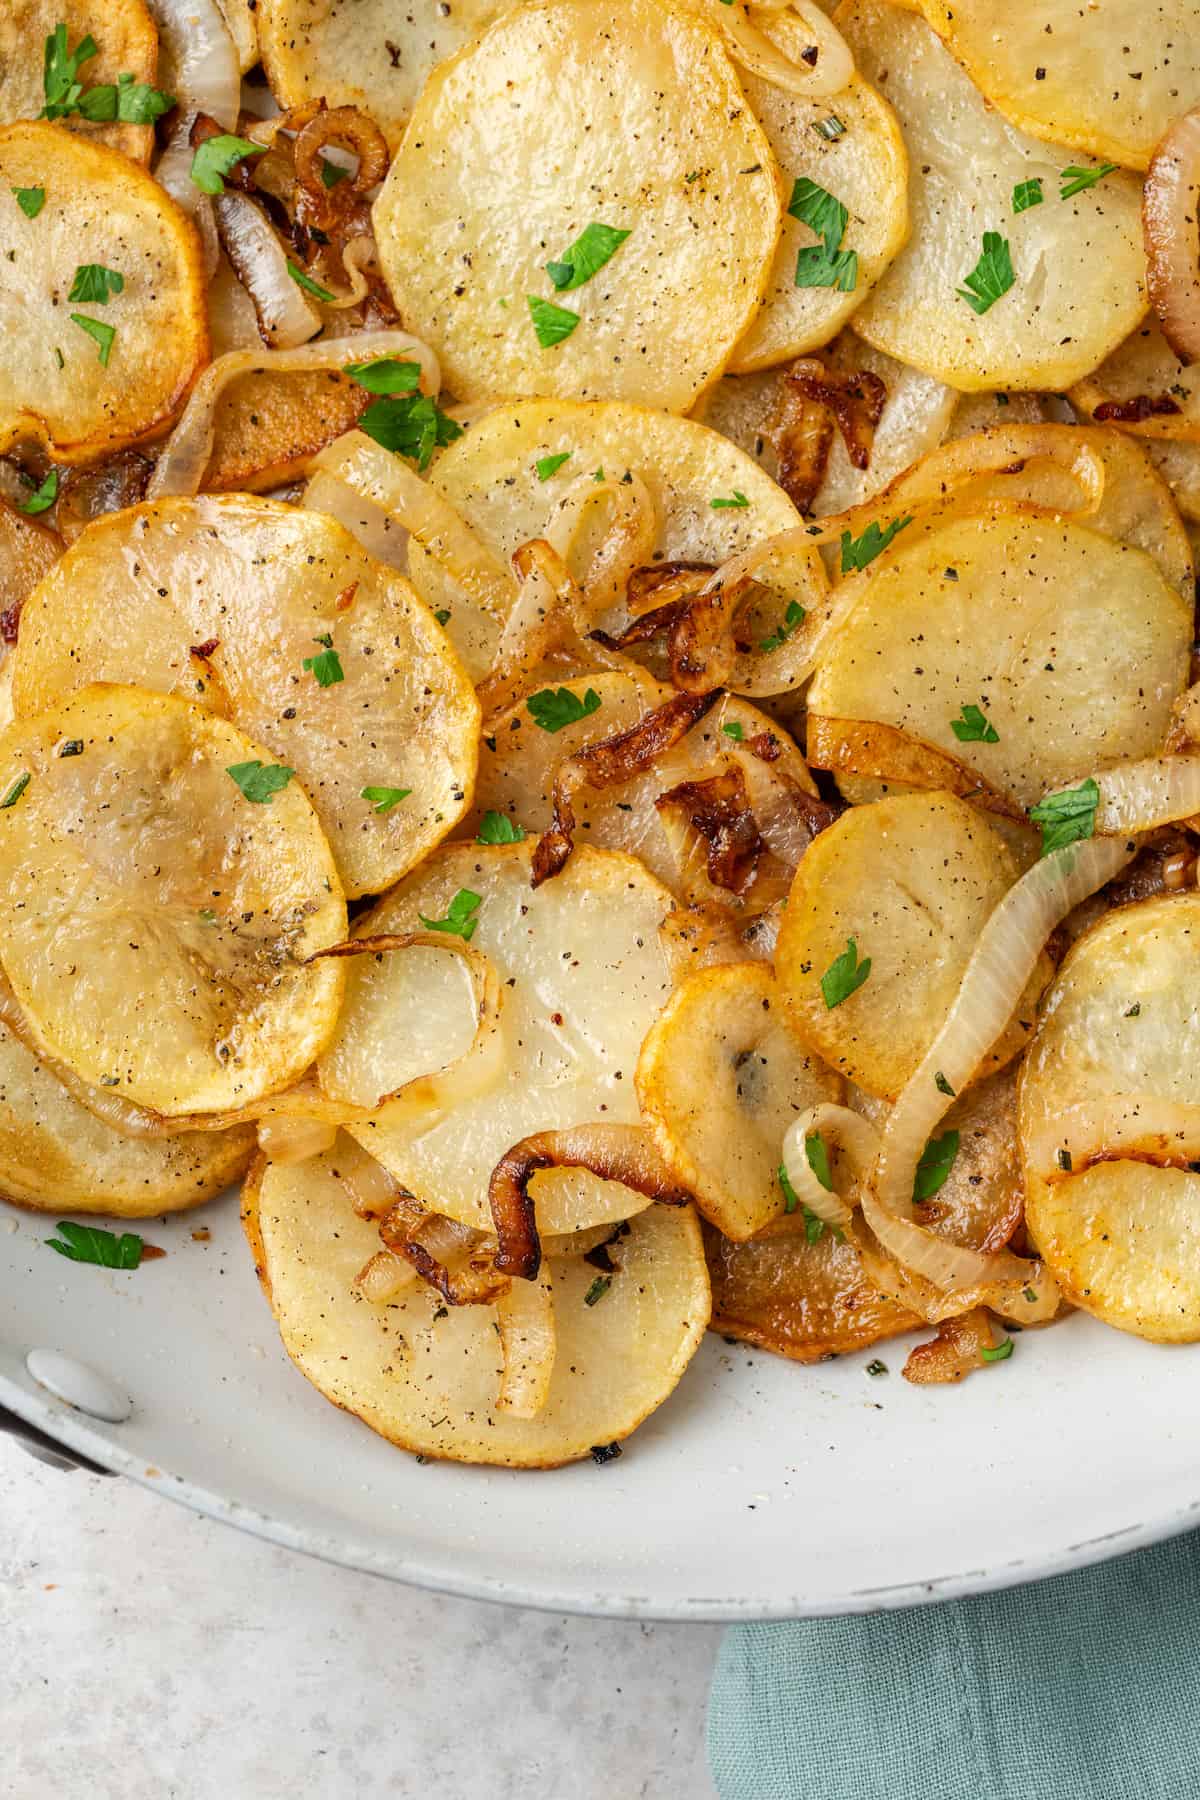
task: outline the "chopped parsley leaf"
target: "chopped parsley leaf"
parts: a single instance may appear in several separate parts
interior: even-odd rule
[[[123,1233],[119,1236],[103,1228],[60,1220],[55,1227],[60,1237],[43,1240],[47,1245],[69,1260],[119,1270],[137,1269],[142,1259],[145,1241],[137,1234]]]
[[[412,793],[412,789],[381,786],[368,786],[361,790],[359,795],[370,803],[377,814],[384,815],[406,798]]]
[[[29,785],[31,778],[31,772],[25,771],[16,778],[0,800],[0,810],[6,810],[12,808],[21,797]]]
[[[294,774],[291,768],[278,765],[265,765],[258,759],[227,767],[226,772],[233,780],[247,801],[257,804],[269,804],[273,796],[284,789]]]
[[[793,601],[788,604],[785,613],[784,620],[775,633],[762,640],[759,647],[761,651],[767,652],[779,649],[804,620],[806,616],[806,610],[797,602]]]
[[[788,1176],[785,1165],[781,1162],[777,1170],[777,1179],[784,1197],[784,1209],[787,1214],[794,1213],[801,1204]]]
[[[997,232],[984,232],[982,239],[982,252],[974,268],[964,279],[964,286],[955,290],[977,315],[983,315],[1006,293],[1014,286],[1015,280],[1008,241]]]
[[[846,133],[846,128],[843,122],[835,115],[830,115],[825,118],[813,122],[812,129],[827,142],[835,142]]]
[[[869,976],[872,964],[869,957],[859,962],[855,938],[848,938],[846,950],[837,957],[820,979],[821,990],[827,1009],[831,1010],[841,1004],[862,986]]]
[[[71,52],[68,47],[67,25],[59,21],[52,34],[45,38],[43,76],[45,106],[40,116],[52,120],[66,115],[75,110],[83,88],[77,77],[83,65],[98,55],[98,46],[90,34],[86,35]]]
[[[555,733],[599,710],[602,701],[596,691],[589,686],[581,700],[570,688],[562,687],[556,689],[544,689],[530,696],[526,703],[527,710],[534,723],[547,732]]]
[[[286,265],[289,275],[301,289],[323,302],[331,302],[334,297],[332,293],[321,286],[310,277],[291,259],[287,259]]]
[[[323,186],[328,190],[333,189],[344,180],[349,178],[352,172],[349,168],[331,161],[327,158],[322,157],[320,167],[320,176]]]
[[[736,721],[729,721],[722,725],[722,733],[734,741],[741,742],[744,738],[744,729],[741,723]]]
[[[1071,166],[1061,171],[1060,179],[1064,184],[1060,189],[1060,199],[1065,200],[1072,198],[1079,193],[1091,188],[1108,175],[1116,171],[1117,165],[1113,163],[1106,163],[1098,167],[1090,168]]]
[[[363,363],[348,364],[343,371],[355,384],[376,395],[394,395],[415,393],[419,388],[421,370],[418,362],[402,361],[393,357],[383,357]]]
[[[842,574],[863,570],[888,548],[898,533],[912,523],[912,515],[891,521],[886,527],[881,529],[877,521],[871,521],[856,540],[849,531],[843,532],[840,541]]]
[[[438,624],[444,628],[452,616],[450,609],[439,609],[435,611],[434,616]]]
[[[584,1296],[584,1304],[589,1307],[593,1306],[603,1298],[612,1286],[612,1275],[599,1275],[593,1280]]]
[[[913,1199],[915,1203],[927,1200],[945,1184],[958,1153],[960,1144],[960,1133],[951,1129],[940,1138],[930,1140],[918,1161],[913,1188]]]
[[[580,315],[568,309],[560,307],[547,300],[533,296],[527,296],[527,302],[538,343],[544,349],[557,345],[570,336],[580,322]]]
[[[820,1241],[826,1229],[826,1222],[822,1219],[806,1205],[803,1208],[806,1241],[811,1245],[815,1244]],[[840,1242],[841,1234],[835,1232]]]
[[[115,327],[85,315],[77,313],[71,313],[69,318],[90,336],[97,345],[99,361],[103,367],[107,368],[116,334]]]
[[[77,266],[68,299],[72,302],[107,304],[112,295],[122,293],[125,283],[123,274],[98,264],[86,264]]]
[[[47,510],[55,503],[58,494],[59,474],[58,469],[51,469],[39,487],[20,507],[21,512],[31,515],[39,514]]]
[[[303,658],[302,669],[312,674],[320,687],[325,688],[344,681],[344,673],[337,650],[333,649],[331,635],[323,634],[313,640],[323,648],[314,656]]]
[[[572,453],[568,451],[543,457],[536,462],[535,469],[539,481],[544,482],[548,479],[569,460]]]
[[[524,842],[525,832],[522,826],[509,819],[507,815],[490,809],[485,814],[480,824],[476,839],[478,843],[485,845],[498,845]]]
[[[1073,842],[1090,838],[1094,834],[1096,813],[1099,802],[1099,790],[1094,778],[1088,777],[1078,788],[1065,790],[1048,796],[1030,809],[1030,818],[1042,827],[1042,856],[1046,855]]]
[[[798,254],[793,285],[799,288],[833,288],[845,293],[855,292],[858,280],[858,253],[850,249],[831,252],[824,244],[802,247]]]
[[[546,271],[555,289],[560,292],[576,289],[592,278],[611,258],[630,233],[598,222],[588,224],[573,244],[564,252],[561,260],[547,263]]]
[[[358,420],[358,428],[388,450],[413,460],[422,473],[428,466],[436,449],[444,447],[462,435],[464,429],[445,414],[431,396],[415,394],[399,394],[378,399],[368,406]]]
[[[820,1133],[810,1133],[805,1139],[805,1153],[809,1166],[820,1185],[829,1192],[833,1192],[833,1183],[828,1148]]]
[[[941,1070],[935,1072],[935,1086],[939,1092],[949,1097],[955,1097],[956,1091]]]
[[[980,1352],[982,1359],[987,1363],[999,1362],[1008,1359],[1013,1354],[1014,1342],[1013,1338],[1007,1338],[997,1346],[982,1346]]]
[[[719,497],[713,498],[710,502],[710,507],[715,510],[728,509],[740,509],[748,507],[750,503],[745,495],[738,490],[734,490],[731,498]]]
[[[83,92],[73,110],[91,122],[109,123],[114,122],[143,125],[152,124],[176,104],[175,96],[160,91],[144,83],[135,83],[132,75],[126,72],[119,75],[116,86],[109,84],[99,85]]]
[[[1015,215],[1043,203],[1044,199],[1042,178],[1032,178],[1014,186],[1012,193],[1012,210]]]
[[[975,704],[964,704],[961,709],[961,718],[951,720],[951,728],[957,740],[961,742],[975,742],[998,743],[999,735],[985,713]]]
[[[11,190],[23,214],[30,220],[35,219],[43,208],[45,200],[45,189],[39,186],[25,188],[14,186]]]
[[[822,239],[827,250],[832,254],[839,251],[849,219],[848,209],[827,190],[805,176],[795,179],[787,212],[794,218],[804,223]]]
[[[450,902],[446,917],[440,920],[431,919],[422,914],[418,914],[421,924],[427,929],[457,936],[468,942],[473,938],[478,922],[476,915],[482,902],[482,896],[464,888],[458,890]]]
[[[207,139],[196,147],[190,171],[191,181],[205,193],[211,196],[217,196],[224,192],[224,177],[230,174],[235,165],[247,157],[264,155],[266,147],[232,134],[219,134]]]

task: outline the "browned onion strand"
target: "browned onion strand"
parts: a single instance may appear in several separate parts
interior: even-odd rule
[[[236,276],[252,300],[262,341],[272,349],[290,349],[308,341],[322,329],[322,314],[290,274],[286,252],[262,208],[249,195],[229,190],[215,199],[214,206],[219,238]]]
[[[1151,301],[1167,341],[1183,363],[1190,364],[1200,359],[1200,107],[1195,107],[1173,123],[1155,150],[1144,184],[1142,214]]]
[[[439,1215],[413,1211],[413,1203],[402,1199],[380,1222],[380,1238],[387,1250],[410,1263],[420,1277],[439,1292],[448,1305],[492,1304],[509,1286],[509,1274],[500,1272],[498,1261],[484,1251],[469,1255],[465,1265],[450,1267],[424,1242],[426,1229],[444,1222]]]
[[[511,1147],[497,1163],[489,1180],[489,1199],[498,1242],[495,1269],[524,1280],[534,1280],[541,1264],[541,1244],[529,1185],[534,1175],[552,1167],[586,1168],[603,1180],[619,1182],[650,1199],[673,1205],[689,1204],[691,1198],[641,1126],[595,1123],[532,1134]]]

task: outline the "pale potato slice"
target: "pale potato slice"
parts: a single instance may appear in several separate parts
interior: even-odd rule
[[[98,1213],[128,1218],[146,1217],[196,1205],[218,1194],[245,1172],[255,1147],[255,1132],[246,1126],[222,1133],[190,1133],[150,1140],[127,1137],[108,1127],[71,1096],[31,1051],[0,1023],[0,1197],[18,1205],[53,1213]]]
[[[352,1130],[352,1135],[427,1207],[482,1229],[491,1229],[488,1179],[503,1153],[527,1134],[594,1121],[635,1125],[639,1119],[634,1077],[641,1042],[671,993],[671,981],[657,926],[673,905],[668,892],[632,857],[580,846],[561,873],[534,890],[530,885],[531,842],[503,847],[444,846],[356,925],[362,935],[420,930],[422,917],[441,921],[461,889],[480,897],[471,944],[495,962],[504,999],[499,1022],[507,1052],[502,1076],[490,1091],[427,1118],[413,1119],[395,1102]],[[477,1011],[468,986],[449,959],[386,957],[375,984],[351,989],[350,1001],[372,1005],[404,1056],[401,1080],[418,1073],[408,1037],[429,1048],[428,1068],[440,1068],[465,1052],[476,1029]],[[540,1232],[559,1233],[629,1216],[647,1203],[621,1184],[602,1181],[588,1171],[563,1168],[538,1172],[531,1182]]]
[[[822,1101],[840,1101],[843,1083],[805,1045],[785,1007],[771,968],[749,962],[703,970],[681,984],[644,1043],[636,1073],[638,1097],[658,1148],[707,1219],[730,1239],[744,1241],[786,1210],[778,1175],[785,1132],[799,1114]]]
[[[1174,1167],[1157,1167],[1139,1160],[1102,1162],[1050,1184],[1033,1175],[1027,1181],[1026,1213],[1028,1233],[1069,1301],[1117,1328],[1161,1344],[1200,1341],[1200,1174]]]
[[[730,367],[742,372],[768,366],[826,344],[864,300],[900,251],[908,235],[908,158],[894,113],[877,92],[857,76],[837,94],[807,101],[747,72],[742,77],[747,96],[789,185],[805,178],[832,194],[851,215],[839,248],[856,254],[856,278],[848,293],[839,286],[796,286],[797,258],[802,247],[821,243],[821,237],[800,220],[786,215],[771,276],[760,312],[735,350]],[[812,37],[803,22],[786,11],[758,16],[762,33],[797,65]],[[844,127],[844,133],[831,142],[815,128],[833,114]]]
[[[518,7],[429,76],[373,212],[381,266],[406,323],[439,353],[447,387],[462,401],[530,394],[629,399],[682,413],[721,371],[753,315],[770,275],[782,211],[778,171],[768,141],[750,110],[717,31],[702,19],[647,0],[631,0],[615,12],[606,0],[557,0]],[[557,294],[546,271],[595,222],[629,234],[608,262],[584,285]],[[535,332],[529,297],[575,314],[580,321],[567,338],[543,348]]]
[[[0,618],[6,638],[14,635],[21,610],[26,599],[63,553],[64,544],[57,534],[35,518],[23,514],[0,498]]]
[[[348,893],[380,892],[406,873],[452,828],[469,803],[476,765],[479,712],[473,690],[439,626],[402,577],[365,554],[347,530],[322,515],[257,497],[167,498],[98,519],[81,534],[23,609],[20,670],[14,697],[18,713],[32,716],[92,680],[118,680],[201,699],[293,768],[313,801]],[[343,678],[323,687],[303,663],[321,655],[328,635]],[[409,790],[408,797],[380,812],[363,789]]]
[[[580,1458],[629,1435],[672,1391],[699,1344],[709,1317],[709,1288],[697,1219],[691,1209],[651,1208],[636,1217],[611,1254],[618,1267],[601,1299],[584,1304],[597,1272],[579,1256],[550,1258],[556,1345],[553,1374],[545,1404],[531,1420],[497,1409],[503,1358],[492,1304],[445,1307],[437,1290],[420,1281],[406,1285],[390,1305],[373,1305],[354,1290],[355,1277],[380,1245],[375,1227],[357,1217],[338,1177],[338,1148],[325,1156],[288,1168],[260,1163],[244,1191],[243,1219],[261,1280],[289,1356],[323,1394],[395,1444],[425,1456],[514,1467],[551,1467]]]
[[[1019,875],[1014,856],[983,814],[948,793],[897,796],[854,808],[815,839],[799,865],[776,946],[776,970],[797,1028],[830,1066],[876,1095],[894,1099],[920,1062],[949,1011],[980,930]],[[830,969],[853,940],[856,966],[870,960],[868,978],[830,1006]],[[982,1073],[988,1073],[1015,1052],[1020,1043],[1001,1038]]]
[[[533,401],[490,410],[435,459],[427,478],[489,549],[505,562],[520,545],[541,536],[573,483],[602,469],[609,475],[633,472],[647,485],[657,516],[657,537],[652,559],[690,561],[714,566],[763,538],[796,526],[800,516],[780,488],[746,455],[717,432],[693,421],[617,402]],[[475,677],[486,673],[485,646],[494,649],[499,635],[493,620],[486,635],[476,628],[482,616],[419,545],[411,544],[409,578],[432,607],[450,612],[446,629]],[[568,558],[573,573],[582,578],[612,516],[609,507],[599,504],[584,519]],[[563,456],[567,459],[542,480],[537,464]],[[713,500],[735,500],[740,493],[747,504],[713,507]]]
[[[1022,809],[1113,759],[1151,755],[1162,749],[1174,702],[1186,685],[1192,611],[1143,551],[1114,542],[1070,521],[999,513],[991,517],[961,518],[925,534],[900,535],[891,551],[866,571],[861,599],[809,690],[810,760],[821,766],[842,766],[832,748],[841,721],[864,721],[896,729],[953,762]],[[952,726],[966,704],[981,709],[999,741],[960,741]],[[857,764],[850,772],[886,776],[892,769]]]
[[[199,240],[189,220],[154,180],[118,152],[50,123],[29,123],[0,129],[0,235],[8,250],[0,262],[0,451],[29,436],[41,440],[58,463],[90,463],[162,433],[176,416],[208,354],[204,267]],[[68,300],[78,268],[92,261],[123,277],[123,288],[103,305]],[[22,213],[12,189],[36,186],[45,189],[45,203],[33,220]],[[86,317],[107,339],[103,345],[73,320]]]
[[[1177,506],[1184,519],[1193,522],[1200,521],[1200,443],[1162,439],[1146,440],[1146,449],[1155,467],[1167,483]]]
[[[39,118],[46,103],[44,76],[44,45],[60,23],[66,26],[68,52],[74,52],[85,37],[91,35],[97,52],[79,65],[78,79],[85,90],[116,83],[121,75],[130,74],[135,82],[156,85],[159,34],[144,0],[7,0],[0,17],[0,125]],[[144,163],[148,161],[155,141],[152,126],[92,123],[77,113],[63,121],[69,129],[118,149]]]
[[[282,108],[295,108],[323,98],[330,107],[349,105],[365,111],[379,125],[394,152],[399,146],[409,117],[431,70],[467,45],[513,0],[455,0],[453,5],[398,7],[389,0],[258,0],[257,19],[262,56],[272,91]]]
[[[1009,0],[923,0],[923,13],[987,99],[1015,125],[1053,143],[1070,146],[1133,169],[1146,170],[1155,145],[1171,123],[1200,100],[1200,32],[1194,0],[1111,0],[1090,7],[1075,0],[1035,0],[1014,7]]]
[[[1181,364],[1153,319],[1147,319],[1095,369],[1070,389],[1070,400],[1082,413],[1098,421],[1119,424],[1122,429],[1150,439],[1200,440],[1200,365]]]
[[[768,733],[779,755],[766,767],[815,797],[817,790],[801,755],[787,735],[772,719],[744,700],[730,696],[704,715],[678,745],[643,773],[610,788],[580,788],[572,794],[577,823],[575,842],[633,853],[667,886],[675,886],[679,868],[654,801],[676,783],[716,774],[728,765],[730,746]],[[482,742],[475,802],[465,828],[475,835],[488,812],[500,815],[532,837],[552,824],[554,776],[562,761],[603,738],[630,728],[650,710],[667,702],[673,690],[645,675],[607,672],[556,683],[585,705],[589,691],[601,702],[598,707],[554,733],[539,728],[524,701],[499,720]]]
[[[1070,151],[1052,149],[1018,131],[993,110],[923,19],[877,0],[847,0],[836,16],[865,78],[875,84],[896,111],[910,152],[912,232],[909,244],[854,319],[855,329],[879,348],[960,389],[1059,389],[1086,375],[1135,327],[1146,308],[1139,183],[1119,171],[1066,202],[1058,200],[1060,170],[1073,161]],[[1009,247],[1014,283],[981,315],[957,295],[981,257],[983,234],[995,232]],[[1013,188],[1034,178],[1043,181],[1044,203],[1013,215]]]
[[[920,1319],[880,1293],[866,1277],[854,1245],[826,1228],[815,1242],[809,1242],[804,1227],[794,1228],[790,1219],[787,1232],[775,1231],[743,1243],[730,1242],[710,1226],[703,1231],[712,1288],[712,1329],[801,1363],[815,1363],[863,1349],[881,1340],[922,1326]]]
[[[228,770],[271,757],[231,725],[176,697],[98,684],[30,721],[17,721],[0,743],[0,958],[40,1048],[89,1082],[165,1115],[226,1111],[287,1087],[308,1068],[334,1029],[344,979],[337,961],[305,962],[344,936],[346,912],[332,857],[309,801],[295,779],[258,804],[245,797]]]

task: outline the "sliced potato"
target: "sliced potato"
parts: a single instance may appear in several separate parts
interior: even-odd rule
[[[231,380],[216,407],[212,453],[201,484],[204,492],[269,492],[306,474],[316,453],[354,427],[372,396],[338,371],[247,372]]]
[[[89,463],[162,433],[180,410],[208,352],[204,267],[199,240],[189,220],[153,179],[118,152],[53,124],[31,122],[0,129],[0,236],[9,249],[0,264],[0,451],[27,437],[40,439],[58,463]],[[103,305],[68,301],[76,271],[85,256],[122,276],[124,286]],[[43,186],[45,203],[33,220],[21,213],[13,189]],[[103,342],[75,322],[87,318]]]
[[[728,695],[722,704],[704,715],[673,751],[657,759],[647,771],[623,783],[602,789],[583,787],[573,793],[577,842],[634,853],[667,886],[675,887],[679,869],[655,805],[656,798],[677,783],[719,773],[731,762],[726,753],[735,740],[740,743],[766,732],[778,754],[765,768],[773,776],[777,771],[807,794],[816,795],[816,787],[797,748],[774,721],[744,700]],[[609,672],[556,683],[584,704],[590,691],[600,706],[553,733],[539,728],[524,701],[499,720],[481,745],[479,778],[467,827],[474,835],[487,812],[499,813],[530,836],[551,826],[555,772],[566,758],[610,735],[630,728],[648,711],[668,701],[672,690],[647,676]]]
[[[770,281],[759,315],[736,348],[730,367],[740,372],[765,367],[828,343],[873,288],[902,247],[908,235],[908,158],[894,113],[876,91],[857,76],[836,95],[805,100],[747,72],[742,83],[788,183],[806,178],[835,196],[851,216],[840,247],[853,252],[857,260],[852,288],[796,286],[797,258],[802,247],[821,243],[821,237],[798,219],[786,216]],[[783,11],[759,16],[762,34],[798,66],[812,35],[801,19]],[[831,142],[815,128],[833,112],[844,126],[844,133]]]
[[[491,1230],[487,1181],[504,1151],[532,1132],[594,1122],[637,1124],[639,1116],[634,1078],[640,1044],[671,992],[669,971],[657,927],[673,905],[669,895],[634,858],[580,846],[562,872],[534,891],[530,885],[532,843],[501,847],[444,846],[356,925],[363,935],[419,929],[421,917],[441,921],[461,889],[480,897],[471,944],[495,962],[504,996],[500,1025],[507,1051],[503,1074],[491,1091],[428,1118],[410,1118],[394,1103],[351,1131],[359,1142],[428,1207],[473,1226]],[[409,1037],[430,1048],[430,1069],[444,1066],[466,1050],[476,1029],[476,1008],[467,983],[449,968],[450,958],[423,957],[417,964],[389,956],[382,964],[379,981],[350,989],[350,1001],[367,1006],[403,1056],[401,1080],[417,1074]],[[624,1186],[576,1169],[549,1169],[532,1177],[540,1231],[554,1234],[627,1217],[647,1203]]]
[[[904,536],[864,574],[862,598],[809,688],[810,760],[826,765],[837,721],[862,721],[893,727],[955,761],[1022,808],[1109,760],[1155,754],[1163,745],[1174,701],[1186,685],[1192,611],[1144,553],[1068,521],[1000,513],[990,518],[960,518],[929,533]],[[983,711],[998,741],[961,741],[952,728],[967,704]],[[818,752],[811,725],[818,717],[830,725]],[[854,774],[887,776],[891,769],[858,765]]]
[[[1139,184],[1131,177],[1117,172],[1065,202],[1057,200],[1059,172],[1074,159],[1016,131],[995,113],[923,19],[878,0],[846,0],[836,17],[864,77],[876,85],[896,111],[910,152],[912,234],[908,245],[854,319],[855,329],[879,348],[960,389],[1060,389],[1088,374],[1136,325],[1146,309]],[[980,260],[985,232],[1007,241],[1015,281],[979,314],[957,294]],[[1033,178],[1043,181],[1046,202],[1013,215],[1013,187]]]
[[[376,1229],[356,1215],[337,1174],[338,1150],[290,1168],[260,1163],[244,1191],[243,1218],[256,1263],[288,1354],[319,1391],[395,1444],[425,1456],[514,1467],[554,1467],[628,1436],[674,1389],[702,1337],[709,1313],[709,1289],[698,1225],[692,1210],[653,1207],[636,1218],[612,1254],[618,1266],[600,1304],[584,1304],[596,1271],[579,1256],[550,1258],[557,1351],[547,1401],[531,1420],[496,1409],[503,1363],[493,1305],[444,1306],[438,1291],[422,1282],[408,1284],[392,1304],[375,1306],[354,1290],[354,1278],[380,1245]]]
[[[815,839],[799,865],[776,946],[777,975],[798,1029],[829,1065],[874,1094],[894,1099],[923,1057],[948,1012],[980,930],[1019,874],[1014,857],[986,817],[949,793],[897,796],[852,809]],[[828,973],[852,940],[856,970],[869,959],[870,973],[854,990],[830,1002],[842,989]],[[992,1069],[1016,1053],[1025,1034],[1001,1038],[990,1059]],[[1049,967],[1039,971],[1043,986]]]
[[[61,22],[66,28],[68,51],[73,53],[85,37],[92,36],[97,53],[80,64],[78,78],[85,90],[115,83],[126,73],[137,83],[156,84],[159,34],[144,0],[7,0],[0,17],[0,124],[39,119],[47,100],[44,78],[44,46]],[[148,161],[154,144],[153,128],[145,125],[95,124],[74,113],[64,122],[69,129],[120,150],[143,163]]]
[[[282,108],[295,108],[324,99],[329,106],[355,106],[370,115],[383,131],[393,152],[399,147],[406,124],[429,73],[475,38],[513,0],[456,0],[452,6],[398,8],[389,0],[258,0],[257,19],[262,56],[272,91]]]
[[[1070,389],[1071,403],[1087,416],[1120,425],[1122,429],[1150,439],[1200,440],[1200,364],[1185,366],[1169,346],[1155,320],[1147,319],[1096,368]]]
[[[703,1232],[712,1286],[712,1329],[805,1364],[864,1349],[875,1342],[921,1326],[921,1320],[878,1292],[866,1278],[854,1246],[825,1229],[816,1243],[810,1243],[803,1228],[771,1233],[743,1243],[730,1242],[709,1226]]]
[[[479,712],[472,688],[440,628],[405,580],[364,553],[345,528],[317,513],[242,495],[160,500],[99,519],[80,535],[22,611],[22,659],[14,697],[18,714],[33,715],[92,680],[119,680],[202,699],[292,767],[310,794],[349,893],[380,892],[414,866],[453,826],[468,805],[475,774]],[[303,664],[321,655],[328,636],[338,662],[326,687]],[[367,787],[409,793],[381,810],[362,794]]]
[[[100,1213],[133,1219],[189,1207],[217,1195],[245,1172],[255,1147],[255,1134],[248,1126],[221,1133],[190,1133],[150,1140],[129,1138],[116,1132],[83,1107],[5,1026],[0,1023],[0,1198],[45,1212]]]
[[[809,1051],[788,1015],[771,969],[756,962],[705,969],[682,983],[648,1036],[637,1067],[637,1093],[657,1146],[704,1214],[729,1239],[746,1240],[784,1212],[785,1204],[778,1177],[784,1134],[798,1115],[819,1102],[841,1099],[842,1082]]]
[[[504,563],[521,544],[541,536],[572,484],[598,470],[636,473],[648,488],[659,521],[653,559],[690,561],[715,565],[761,539],[800,523],[791,501],[748,456],[707,426],[630,404],[610,402],[533,401],[490,410],[434,461],[427,479],[484,542]],[[451,613],[446,628],[474,676],[486,672],[485,653],[494,654],[499,630],[450,583],[426,551],[410,545],[410,578],[431,607]],[[611,508],[600,503],[584,519],[567,560],[581,578],[611,519]],[[538,476],[538,463],[563,456],[567,458],[543,480]],[[713,499],[734,499],[740,493],[747,504],[713,508]]]
[[[1183,518],[1194,523],[1200,520],[1200,443],[1162,439],[1146,441],[1146,449],[1154,465],[1169,486],[1174,500]]]
[[[311,805],[295,779],[258,804],[245,797],[228,770],[271,758],[234,727],[182,699],[129,688],[94,686],[30,721],[17,721],[0,740],[0,871],[0,958],[40,1047],[88,1081],[165,1115],[227,1111],[290,1085],[312,1063],[334,1028],[344,978],[337,962],[305,960],[345,935],[345,907],[332,858]]]
[[[782,211],[775,157],[745,98],[717,31],[702,19],[647,0],[631,0],[615,13],[606,0],[554,0],[518,7],[429,76],[373,212],[380,263],[406,323],[437,350],[449,389],[462,401],[530,394],[632,399],[682,413],[721,371],[753,315],[770,275]],[[557,294],[546,271],[595,222],[630,235],[585,285]],[[541,347],[528,297],[575,314],[580,322],[565,339]]]
[[[1150,9],[1138,0],[1105,0],[1103,5],[1081,6],[1078,0],[1037,0],[1015,7],[1006,0],[923,0],[923,13],[987,99],[1015,125],[1037,137],[1106,158],[1132,169],[1146,170],[1155,145],[1171,123],[1200,100],[1200,34],[1194,0],[1156,0]]]
[[[55,532],[0,499],[0,618],[7,621],[7,634],[11,635],[25,600],[62,554],[65,545]]]

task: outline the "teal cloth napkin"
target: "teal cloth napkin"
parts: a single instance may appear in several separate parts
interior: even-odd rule
[[[709,1755],[720,1800],[1196,1800],[1200,1795],[1200,1536],[1199,1532],[1092,1568],[1007,1591],[889,1614],[731,1628],[722,1645],[709,1705]]]

